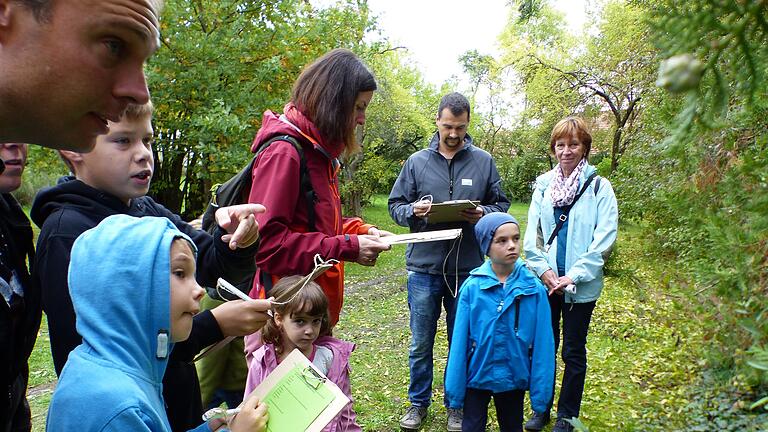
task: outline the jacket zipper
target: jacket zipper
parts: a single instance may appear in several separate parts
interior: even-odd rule
[[[519,296],[515,298],[515,312],[514,331],[516,336],[518,336],[519,322],[519,312],[520,298]]]

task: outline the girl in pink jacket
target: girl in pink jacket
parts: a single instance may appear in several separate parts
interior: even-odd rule
[[[295,349],[299,349],[305,356],[352,400],[349,378],[349,358],[356,345],[329,336],[330,328],[327,298],[318,284],[310,281],[285,304],[274,303],[273,316],[262,329],[263,345],[253,352],[246,383],[245,396],[249,395],[277,366],[283,359]],[[356,416],[351,401],[334,420],[325,428],[324,432],[357,432],[362,430],[356,422]],[[270,291],[270,297],[284,298],[287,291],[301,280],[302,276],[289,276],[278,281]]]

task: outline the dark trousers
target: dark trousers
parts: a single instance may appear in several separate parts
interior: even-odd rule
[[[522,432],[524,390],[516,390],[499,393],[492,393],[491,391],[467,388],[464,402],[462,428],[462,432],[485,432],[487,424],[487,413],[490,400],[493,397],[501,432]]]
[[[592,315],[596,302],[582,303],[566,303],[563,296],[553,294],[549,298],[553,331],[555,342],[555,347],[557,351],[560,341],[560,321],[562,315],[562,334],[563,344],[561,356],[565,366],[558,403],[557,418],[570,418],[579,416],[587,368],[586,345],[588,330]],[[552,408],[552,401],[549,402],[547,412]],[[556,377],[557,367],[555,367],[555,379]]]
[[[27,432],[31,431],[31,412],[26,398],[27,380],[24,374],[20,374],[8,388],[8,403],[7,410],[0,409],[0,432]]]

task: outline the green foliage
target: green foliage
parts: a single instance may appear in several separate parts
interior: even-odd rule
[[[433,86],[425,82],[420,71],[408,64],[408,58],[397,49],[389,47],[385,42],[374,42],[362,55],[376,77],[378,88],[366,114],[366,121],[360,141],[363,147],[363,153],[343,161],[345,165],[341,185],[342,201],[347,215],[359,215],[362,208],[374,193],[389,193],[404,161],[414,152],[426,147],[435,130],[435,117],[440,95]]]
[[[161,21],[162,47],[151,60],[147,70],[156,110],[154,122],[156,134],[155,149],[156,169],[151,194],[171,210],[191,218],[203,211],[211,184],[225,179],[237,172],[249,159],[249,148],[264,109],[280,110],[289,97],[291,87],[303,66],[334,47],[359,48],[363,34],[371,25],[365,1],[344,1],[323,9],[315,9],[307,2],[299,0],[265,1],[243,0],[199,0],[194,2],[168,1]]]
[[[22,184],[20,188],[13,193],[17,200],[24,206],[31,206],[35,195],[41,188],[55,185],[58,178],[68,174],[68,170],[62,161],[60,160],[57,152],[47,148],[35,145],[29,145],[27,162],[22,179]]]
[[[689,287],[689,296],[707,315],[704,337],[713,345],[707,354],[708,368],[719,373],[705,375],[714,389],[689,405],[690,414],[716,410],[722,423],[738,425],[726,430],[740,430],[740,422],[731,420],[733,403],[759,408],[768,387],[768,373],[761,368],[768,355],[768,181],[765,174],[768,170],[768,89],[764,77],[768,62],[768,50],[765,2],[719,2],[700,0],[684,3],[667,1],[651,2],[651,23],[657,45],[663,57],[685,54],[669,61],[660,75],[659,84],[682,93],[661,98],[647,109],[641,131],[619,168],[616,184],[623,216],[645,221],[654,233],[653,250],[674,255],[677,261],[677,278]],[[691,430],[712,430],[703,422]],[[715,407],[706,399],[722,401]],[[698,71],[704,72],[699,81],[695,75]]]
[[[690,56],[690,63],[701,60],[704,64],[704,79],[699,90],[695,89],[690,92],[686,108],[679,113],[674,132],[666,143],[676,151],[682,151],[680,144],[696,132],[691,129],[697,124],[704,127],[721,126],[729,121],[725,118],[729,110],[734,108],[733,101],[737,101],[736,106],[744,104],[748,107],[756,103],[760,104],[766,93],[765,73],[768,55],[768,6],[764,0],[744,2],[719,2],[708,0],[681,2],[666,0],[652,5],[653,19],[657,43],[665,57],[685,54]],[[675,29],[673,34],[668,29]]]
[[[497,165],[502,181],[502,188],[505,192],[511,201],[530,202],[532,191],[532,187],[536,177],[549,169],[548,160],[532,152],[522,152],[517,157],[507,158],[497,158]]]

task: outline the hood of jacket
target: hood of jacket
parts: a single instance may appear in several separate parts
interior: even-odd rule
[[[531,271],[525,271],[526,263],[522,258],[518,258],[511,274],[505,279],[509,282],[514,282],[513,289],[510,293],[512,297],[535,295],[538,291],[542,290],[542,286],[537,283],[538,278],[535,277]],[[481,283],[482,289],[488,289],[501,284],[498,277],[493,270],[492,265],[490,260],[486,260],[483,264],[470,272],[471,275],[481,279]]]
[[[312,122],[291,103],[288,103],[284,108],[284,115],[279,115],[271,111],[265,111],[262,120],[262,124],[251,146],[251,152],[255,152],[260,144],[277,135],[289,135],[301,140],[310,141],[314,147],[332,159],[338,158],[344,150],[344,143],[334,143],[326,141],[319,131]]]
[[[101,361],[125,372],[156,384],[161,383],[167,364],[167,354],[171,352],[170,335],[170,250],[172,241],[177,238],[185,238],[195,250],[194,243],[166,218],[150,217],[137,218],[125,215],[115,215],[107,218],[96,227],[85,232],[75,242],[72,249],[68,280],[71,295],[77,318],[76,327],[84,342],[74,350],[86,351]]]
[[[53,213],[65,207],[76,209],[81,213],[89,215],[95,219],[100,220],[116,213],[128,213],[130,208],[116,197],[112,195],[94,188],[71,176],[59,178],[57,185],[41,189],[35,197],[30,212],[31,219],[38,227],[42,227],[46,219]],[[131,205],[135,205],[141,199],[133,199]]]

